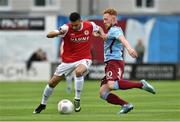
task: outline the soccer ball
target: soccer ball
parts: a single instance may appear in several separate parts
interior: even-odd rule
[[[72,113],[74,109],[74,105],[73,104],[70,100],[66,99],[62,99],[64,100],[59,101],[58,106],[58,112],[62,114],[68,114]]]

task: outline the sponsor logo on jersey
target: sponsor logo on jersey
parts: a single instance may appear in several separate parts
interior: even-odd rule
[[[89,40],[89,36],[85,36],[83,37],[79,37],[71,38],[73,37],[69,38],[72,40],[70,41],[77,42],[84,42]]]

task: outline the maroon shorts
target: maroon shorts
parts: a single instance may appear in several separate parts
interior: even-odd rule
[[[124,61],[122,60],[111,60],[107,62],[106,61],[105,68],[105,75],[101,81],[101,87],[104,83],[105,84],[109,81],[113,81],[122,79],[124,71]]]

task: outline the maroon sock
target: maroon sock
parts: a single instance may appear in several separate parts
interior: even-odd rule
[[[115,105],[119,105],[123,106],[124,104],[128,104],[128,102],[124,100],[123,100],[116,95],[112,93],[110,93],[107,97],[106,99],[108,103],[115,104]]]
[[[119,89],[123,89],[123,90],[127,89],[136,88],[142,88],[143,84],[140,82],[133,82],[124,80],[120,80],[118,81]]]

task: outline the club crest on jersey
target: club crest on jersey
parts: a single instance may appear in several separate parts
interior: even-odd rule
[[[89,31],[87,30],[85,30],[84,33],[85,35],[89,35]]]

